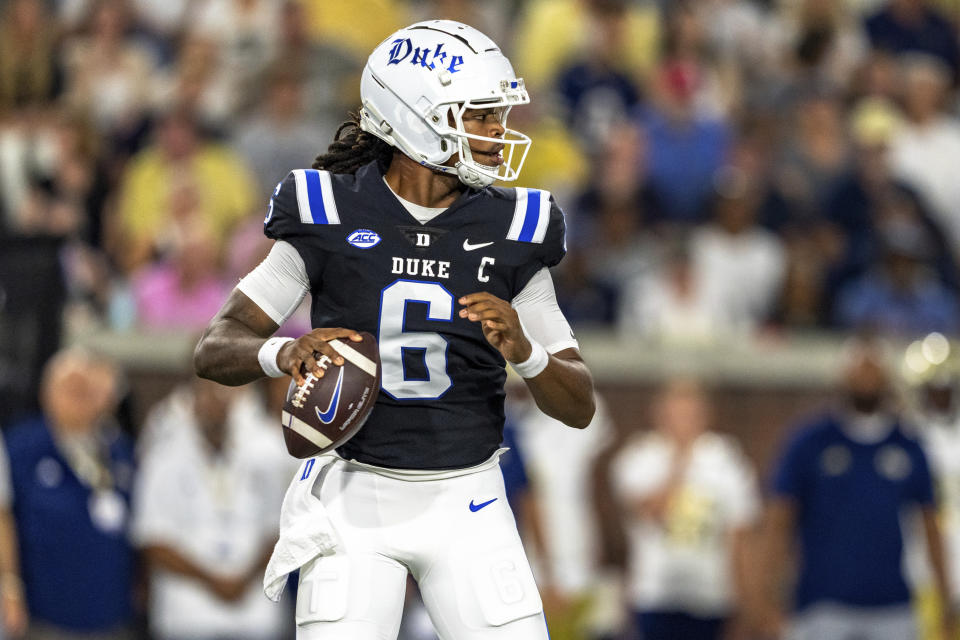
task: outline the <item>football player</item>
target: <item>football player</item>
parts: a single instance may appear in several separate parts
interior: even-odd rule
[[[565,255],[563,214],[547,190],[491,187],[517,178],[531,140],[506,126],[510,108],[530,102],[525,87],[495,43],[471,27],[451,21],[421,22],[394,33],[373,51],[362,73],[360,115],[340,128],[327,153],[318,156],[312,169],[292,171],[276,188],[266,213],[265,234],[276,241],[267,259],[241,281],[202,336],[194,357],[198,374],[225,384],[243,384],[264,376],[290,376],[301,384],[307,371],[323,376],[317,360],[327,355],[337,366],[344,361],[327,343],[334,338],[360,340],[358,330],[377,335],[383,379],[376,406],[364,428],[334,454],[306,462],[290,487],[308,480],[338,540],[334,552],[309,559],[301,566],[297,608],[298,639],[334,640],[396,638],[407,572],[416,579],[433,622],[443,640],[502,639],[547,640],[542,605],[507,502],[497,460],[502,436],[505,362],[524,378],[540,410],[575,428],[586,427],[594,415],[592,380],[569,326],[559,309],[548,269]],[[294,340],[270,337],[309,291],[313,331]]]

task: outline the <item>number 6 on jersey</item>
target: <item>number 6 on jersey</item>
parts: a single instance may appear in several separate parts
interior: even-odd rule
[[[383,390],[396,400],[417,399],[426,400],[439,398],[449,389],[452,383],[446,369],[448,341],[439,333],[416,331],[404,331],[407,304],[411,302],[427,304],[427,319],[444,322],[453,322],[453,295],[438,283],[406,280],[398,280],[383,289],[381,296],[378,342],[380,349]],[[413,377],[405,370],[404,359],[419,351],[426,369],[426,377]]]

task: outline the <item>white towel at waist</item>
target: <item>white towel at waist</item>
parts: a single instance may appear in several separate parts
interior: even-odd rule
[[[332,555],[340,541],[319,497],[321,486],[329,464],[344,464],[353,470],[367,471],[395,479],[416,482],[442,480],[480,472],[498,464],[499,458],[508,448],[500,448],[485,461],[472,467],[448,470],[413,470],[389,469],[343,459],[334,452],[304,461],[287,491],[281,508],[280,525],[280,535],[266,569],[264,579],[264,592],[272,601],[278,601],[284,589],[288,574],[298,569],[316,557]]]
[[[264,592],[269,599],[278,601],[285,587],[288,575],[316,557],[331,555],[338,545],[338,538],[324,506],[318,496],[324,468],[336,459],[330,456],[322,456],[304,461],[287,490],[281,509],[279,537],[265,571],[263,586]],[[318,491],[313,491],[315,484]]]

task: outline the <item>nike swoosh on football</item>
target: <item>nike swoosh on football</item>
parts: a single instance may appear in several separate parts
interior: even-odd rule
[[[498,499],[495,498],[488,501],[478,504],[474,504],[472,499],[469,505],[470,512],[476,512],[492,503]]]
[[[464,239],[463,248],[466,251],[471,251],[492,245],[494,242],[492,241],[483,243],[471,244],[468,239]]]
[[[338,408],[343,378],[343,368],[341,365],[337,383],[327,408],[324,412],[320,412],[319,408],[315,406],[315,411],[318,418],[323,424],[330,424],[333,420],[336,414]]]

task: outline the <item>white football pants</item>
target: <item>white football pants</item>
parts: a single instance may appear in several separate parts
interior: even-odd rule
[[[301,568],[296,610],[297,640],[396,640],[399,629],[408,570],[418,584],[426,607],[441,640],[548,640],[541,602],[506,496],[501,471],[495,460],[472,473],[451,478],[411,480],[389,477],[339,459],[319,458],[326,464],[319,471],[312,492],[322,500],[341,542],[334,555],[317,558]]]

